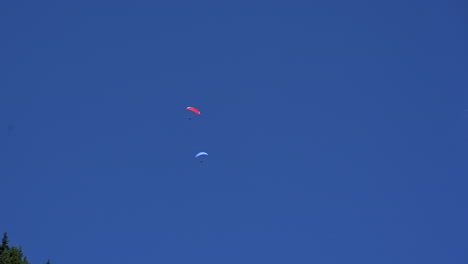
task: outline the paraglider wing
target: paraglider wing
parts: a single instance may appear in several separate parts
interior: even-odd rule
[[[195,158],[196,158],[202,155],[209,155],[205,152],[198,152],[200,153],[196,154]]]
[[[199,110],[193,107],[187,107],[186,109],[190,110],[198,114],[199,116],[201,114]]]

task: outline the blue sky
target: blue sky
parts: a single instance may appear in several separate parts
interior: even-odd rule
[[[234,263],[357,263],[361,264],[467,263],[466,238],[468,234],[467,188],[468,76],[468,41],[465,1],[242,1],[83,1],[3,1],[0,5],[1,40],[0,45],[0,168],[2,203],[0,232],[8,231],[13,244],[22,246],[32,264],[43,263],[50,257],[53,263]],[[188,105],[200,108],[202,115],[189,121]],[[193,157],[199,150],[210,154],[202,165]]]

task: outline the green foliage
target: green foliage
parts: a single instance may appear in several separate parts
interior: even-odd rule
[[[8,242],[9,244],[8,236],[6,232],[5,232],[2,240],[2,244],[0,246],[0,257],[4,251],[9,249]]]
[[[2,244],[0,246],[0,264],[30,264],[27,260],[26,256],[23,255],[22,249],[23,248],[14,246],[10,247],[8,244],[9,242],[8,237],[6,232],[5,232],[2,240]],[[46,264],[50,264],[50,260],[48,260]]]
[[[6,263],[4,264],[29,264],[29,263],[24,255],[23,257],[22,249],[17,247],[14,247],[14,246],[10,248],[8,253],[9,256],[5,259]],[[2,264],[4,263],[2,263],[0,262]]]

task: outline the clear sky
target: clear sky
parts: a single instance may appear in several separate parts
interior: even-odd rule
[[[8,231],[13,245],[21,245],[32,264],[45,262],[75,264],[90,263],[237,264],[280,263],[361,264],[468,263],[468,178],[468,37],[467,2],[462,0],[328,1],[205,1],[134,0],[26,1],[0,1],[0,190],[1,198],[0,232]],[[202,115],[191,120],[187,105],[200,108]],[[193,156],[201,150],[210,153],[202,165]]]

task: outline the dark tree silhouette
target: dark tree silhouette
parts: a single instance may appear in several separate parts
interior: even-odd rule
[[[12,246],[12,247],[9,246],[9,242],[7,233],[5,232],[2,240],[2,244],[0,246],[0,264],[30,264],[27,259],[24,255],[21,247]],[[48,260],[46,264],[50,264],[50,260]]]

